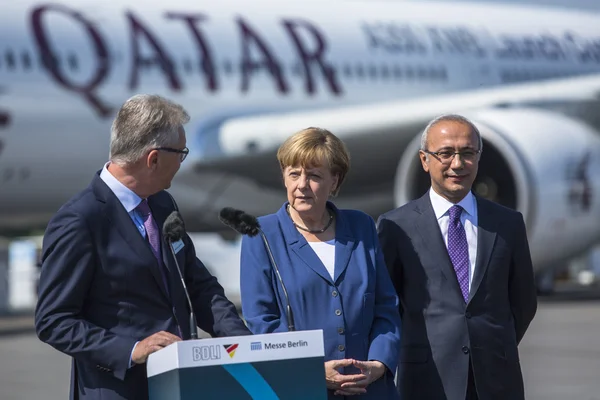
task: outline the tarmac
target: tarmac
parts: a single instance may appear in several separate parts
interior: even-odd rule
[[[0,312],[0,336],[16,335],[25,333],[34,332],[34,318],[32,310],[27,312],[20,312],[16,313]]]
[[[579,293],[575,296],[569,296],[564,294],[541,298],[536,316],[519,347],[520,358],[526,390],[526,400],[600,400],[600,294],[586,295]],[[33,315],[29,313],[0,314],[0,400],[64,399],[68,397],[70,358],[39,341],[34,332]]]
[[[9,312],[0,310],[0,337],[9,335],[13,335],[25,333],[34,332],[34,315],[32,310]],[[588,302],[597,303],[600,310],[600,290],[592,291],[572,290],[574,291],[564,291],[548,296],[539,297],[540,304],[549,303],[579,303],[583,304]]]

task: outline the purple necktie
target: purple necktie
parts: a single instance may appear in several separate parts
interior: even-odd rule
[[[167,282],[167,277],[164,264],[162,260],[160,238],[157,224],[154,220],[149,206],[146,199],[144,198],[136,208],[141,215],[144,222],[147,237],[152,249],[152,251],[159,265],[166,290],[169,294],[169,288]]]
[[[463,225],[461,224],[460,217],[463,210],[461,206],[455,205],[450,208],[449,213],[448,240],[448,252],[456,273],[457,279],[465,302],[468,302],[469,292],[469,262],[468,243],[466,239],[466,234]]]
[[[146,199],[144,199],[136,208],[142,216],[146,233],[154,255],[156,257],[163,280],[164,285],[168,296],[170,296],[170,292],[168,283],[166,267],[162,259],[162,256],[160,238],[157,224],[152,216],[151,211]],[[181,328],[177,323],[177,332],[180,337],[183,338]],[[176,315],[174,307],[173,309],[173,315]]]

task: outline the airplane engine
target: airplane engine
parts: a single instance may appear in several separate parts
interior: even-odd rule
[[[600,218],[600,133],[582,122],[558,113],[539,109],[509,108],[497,108],[480,110],[464,114],[476,124],[482,135],[483,147],[477,179],[474,184],[475,193],[521,212],[526,222],[535,269],[561,265],[568,259],[579,254],[600,240],[598,225]],[[394,199],[396,207],[422,195],[430,186],[429,177],[422,169],[418,156],[420,134],[408,146],[399,163],[395,178]]]

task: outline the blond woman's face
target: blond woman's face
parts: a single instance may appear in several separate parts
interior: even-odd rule
[[[321,166],[309,167],[305,168],[300,166],[290,167],[286,167],[283,172],[284,184],[286,188],[288,201],[293,208],[299,212],[309,212],[314,209],[321,210],[325,207],[326,202],[331,194],[336,189],[338,181],[338,176],[332,174],[328,166],[323,162]]]

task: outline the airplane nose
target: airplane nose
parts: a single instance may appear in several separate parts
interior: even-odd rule
[[[219,139],[219,129],[221,122],[207,120],[199,123],[193,130],[192,137],[188,139],[188,146],[190,150],[189,157],[195,160],[203,160],[217,158],[223,154]]]
[[[253,155],[258,149],[258,143],[254,140],[250,140],[243,138],[245,132],[237,132],[232,136],[224,137],[224,130],[226,126],[238,119],[256,115],[263,115],[274,111],[270,109],[264,109],[259,106],[253,106],[243,109],[225,109],[215,114],[206,115],[195,122],[195,126],[187,129],[192,134],[188,136],[188,141],[193,134],[192,144],[196,161],[203,162],[209,162],[221,160],[232,156],[231,152],[227,149],[232,146],[237,149],[241,148],[240,152],[234,154],[234,156],[247,155]]]

